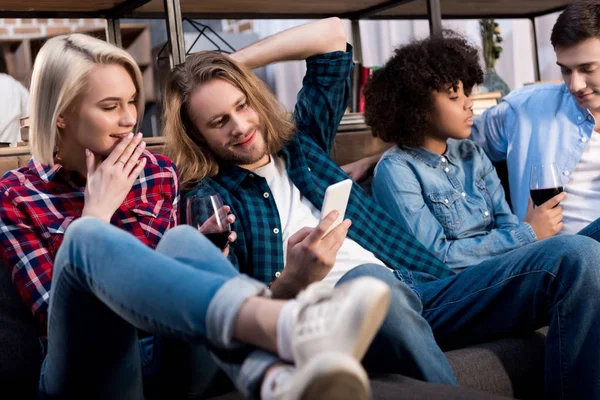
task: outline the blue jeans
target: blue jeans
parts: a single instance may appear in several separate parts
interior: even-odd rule
[[[455,383],[451,369],[440,350],[460,347],[529,332],[548,325],[545,365],[545,399],[600,398],[600,355],[598,351],[600,340],[600,244],[591,238],[575,235],[550,238],[521,248],[469,268],[454,276],[440,280],[425,273],[398,271],[391,273],[382,267],[360,266],[348,273],[348,279],[363,275],[375,276],[388,282],[402,295],[392,297],[391,310],[371,348],[381,346],[379,358],[387,363],[397,363],[398,372],[422,379]],[[410,287],[420,299],[423,307],[422,319],[412,313],[406,318],[405,314],[393,312],[396,306],[406,310],[406,287]],[[392,348],[385,360],[385,347],[376,342],[393,342],[398,334],[402,337],[399,346],[404,345],[406,350]],[[420,310],[413,298],[415,314]]]
[[[165,337],[199,345],[206,345],[216,351],[249,354],[241,363],[222,364],[226,371],[244,394],[250,395],[262,378],[261,374],[278,359],[274,356],[261,351],[252,351],[232,339],[235,317],[241,305],[248,297],[267,293],[266,286],[237,272],[208,240],[191,227],[181,226],[168,231],[154,251],[127,232],[93,218],[81,218],[70,225],[55,260],[48,321],[48,351],[42,366],[39,389],[41,398],[143,399],[143,382],[142,363],[137,333],[138,328]]]

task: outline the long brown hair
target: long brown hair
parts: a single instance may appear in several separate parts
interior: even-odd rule
[[[189,99],[195,88],[214,79],[223,79],[238,88],[247,98],[248,103],[258,115],[265,138],[267,153],[272,154],[278,152],[294,133],[295,127],[288,114],[264,83],[246,68],[224,55],[214,52],[200,52],[190,56],[183,64],[177,66],[170,72],[165,85],[164,129],[169,155],[177,166],[182,189],[188,188],[206,177],[214,177],[218,172],[218,164],[215,156],[205,143],[201,133],[196,129],[189,116]]]

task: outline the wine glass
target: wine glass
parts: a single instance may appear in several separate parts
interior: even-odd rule
[[[197,195],[189,197],[186,201],[186,224],[190,225],[196,228],[216,246],[222,250],[224,250],[228,244],[228,238],[231,231],[231,227],[227,220],[228,215],[223,204],[222,199],[219,194],[215,194],[204,196]]]
[[[539,206],[549,200],[563,191],[563,186],[558,169],[557,165],[554,163],[543,164],[543,163],[532,164],[530,176],[530,194],[533,201],[536,206]]]

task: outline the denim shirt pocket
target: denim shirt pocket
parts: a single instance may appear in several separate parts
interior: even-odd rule
[[[455,191],[446,191],[431,193],[428,196],[432,205],[432,212],[440,224],[446,228],[452,230],[456,230],[460,228],[465,218],[465,214],[464,207],[461,202],[461,197],[459,193]]]

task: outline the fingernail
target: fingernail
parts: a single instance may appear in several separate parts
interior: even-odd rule
[[[145,148],[146,144],[145,142],[141,142],[139,146],[142,148]]]
[[[127,136],[128,139],[131,139],[133,136],[133,132],[130,132]]]
[[[137,137],[138,139],[142,137],[142,133],[140,132],[139,131],[136,135],[136,139]]]
[[[90,151],[87,149],[85,149],[85,153],[87,157],[88,156],[89,158],[90,154]]]

